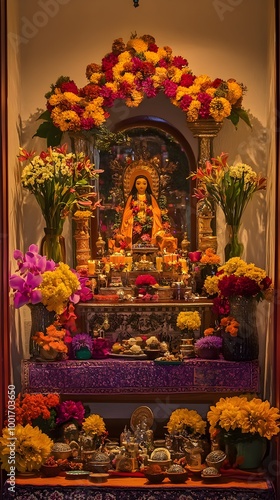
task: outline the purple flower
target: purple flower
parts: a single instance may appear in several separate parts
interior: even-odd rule
[[[197,349],[202,348],[206,348],[210,349],[212,348],[221,349],[222,345],[222,339],[221,337],[213,336],[207,336],[201,338],[195,342],[195,346]]]
[[[42,274],[46,271],[52,271],[57,266],[53,260],[47,260],[46,256],[43,256],[38,253],[38,246],[34,244],[29,246],[28,251],[24,254],[19,250],[15,250],[13,255],[17,263],[18,267],[15,273],[10,276],[9,282],[10,286],[14,292],[14,304],[15,308],[19,308],[26,304],[36,304],[41,302],[42,296],[41,292],[38,288],[42,281]]]
[[[81,348],[84,347],[86,347],[91,351],[93,347],[93,340],[91,336],[89,334],[85,333],[79,333],[81,334],[76,334],[72,339],[72,348],[74,352],[75,352]]]

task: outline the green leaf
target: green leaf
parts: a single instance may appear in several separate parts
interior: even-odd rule
[[[48,138],[47,137],[49,132],[50,126],[50,122],[46,122],[46,121],[39,126],[36,132],[33,136],[34,137]]]
[[[37,119],[37,120],[42,119],[42,120],[51,121],[51,116],[49,110],[45,110]]]
[[[36,132],[33,136],[33,137],[37,137],[46,138],[47,140],[47,147],[54,147],[60,145],[63,133],[60,129],[54,126],[52,121],[44,121],[38,128]]]
[[[236,129],[239,122],[239,119],[242,119],[251,129],[252,127],[248,114],[243,108],[232,108],[230,116],[227,118],[231,120],[235,127]]]
[[[61,143],[63,132],[59,129],[56,127],[52,126],[52,127],[47,137],[47,147],[52,147],[59,146]]]

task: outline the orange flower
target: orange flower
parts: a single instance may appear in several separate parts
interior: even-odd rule
[[[204,336],[206,336],[213,335],[214,331],[214,328],[208,328],[204,330]]]
[[[68,353],[68,348],[63,340],[66,334],[66,329],[57,329],[54,324],[46,328],[46,333],[40,332],[36,332],[36,334],[32,337],[35,342],[41,347],[48,352],[51,348],[61,353]]]
[[[32,425],[32,421],[41,416],[43,419],[47,420],[51,417],[50,410],[55,407],[59,404],[60,400],[59,396],[56,394],[50,394],[45,396],[41,394],[25,394],[23,397],[20,393],[15,400],[15,412],[16,424],[27,425],[28,423]]]
[[[200,262],[204,264],[220,264],[221,260],[219,256],[216,254],[215,250],[211,248],[207,248],[205,251],[204,255],[201,257]]]
[[[221,322],[220,323],[225,329],[225,331],[231,335],[236,337],[238,333],[238,330],[239,324],[234,317],[229,316],[229,317],[222,318]]]

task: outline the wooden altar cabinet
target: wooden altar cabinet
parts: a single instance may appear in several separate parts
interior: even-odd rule
[[[176,325],[176,320],[180,311],[198,311],[201,317],[201,327],[198,336],[203,335],[204,329],[208,327],[212,319],[212,301],[208,299],[197,299],[193,301],[175,300],[166,301],[140,300],[136,300],[132,302],[126,301],[106,301],[104,296],[104,300],[93,301],[85,303],[80,303],[76,305],[76,311],[81,331],[90,333],[101,328],[106,319],[106,329],[104,329],[104,334],[111,342],[120,341],[131,336],[148,335],[156,335],[162,341],[166,341],[172,344],[178,339],[181,332]]]

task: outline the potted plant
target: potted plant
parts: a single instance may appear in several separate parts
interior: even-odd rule
[[[54,324],[46,328],[46,333],[40,331],[35,334],[32,338],[39,347],[39,353],[41,358],[50,361],[54,361],[68,352],[68,348],[64,342],[64,338],[66,334],[66,330],[57,328]]]
[[[203,359],[215,359],[219,358],[222,346],[222,338],[214,335],[209,335],[211,336],[205,336],[199,339],[195,342],[195,352],[197,356]]]
[[[74,355],[76,359],[89,359],[92,357],[93,341],[92,337],[89,334],[85,333],[81,333],[75,335],[72,340],[72,348]]]
[[[258,398],[249,399],[247,396],[234,396],[220,399],[215,406],[211,406],[210,410],[207,414],[207,419],[210,425],[210,434],[212,439],[219,439],[220,445],[224,445],[229,461],[232,466],[237,466],[241,469],[256,469],[260,467],[266,451],[268,441],[269,441],[280,432],[280,413],[278,408],[272,407],[268,400],[264,401]]]

